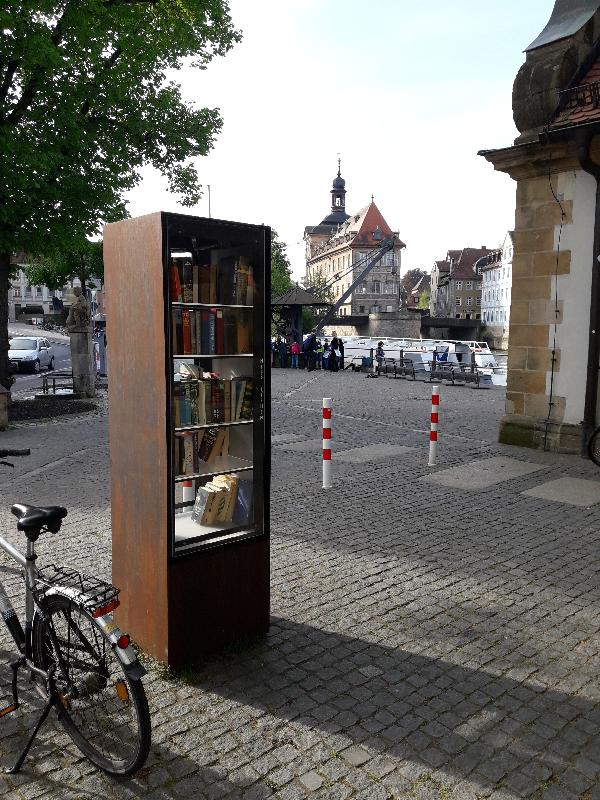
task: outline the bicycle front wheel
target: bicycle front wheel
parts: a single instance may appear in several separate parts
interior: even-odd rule
[[[587,449],[589,458],[598,466],[600,466],[600,427],[597,427],[588,440]]]
[[[36,617],[33,630],[33,652],[35,663],[46,672],[53,663],[55,667],[54,676],[61,703],[59,716],[66,731],[79,749],[96,767],[113,776],[126,777],[136,772],[146,760],[150,744],[150,719],[147,700],[141,681],[130,679],[114,651],[111,643],[98,624],[82,606],[66,597],[54,595],[46,599],[47,618]]]

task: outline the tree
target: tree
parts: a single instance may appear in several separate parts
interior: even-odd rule
[[[67,249],[61,249],[44,256],[37,257],[25,270],[29,285],[45,285],[51,290],[62,289],[66,283],[78,278],[84,290],[90,278],[102,278],[104,273],[101,242],[93,242],[85,239],[78,243],[74,243]]]
[[[425,290],[420,293],[418,305],[417,308],[422,309],[429,309],[430,301],[430,294],[428,290]]]
[[[271,298],[276,298],[288,291],[295,285],[291,277],[291,268],[289,260],[286,253],[286,244],[279,240],[277,232],[271,228]]]
[[[170,189],[179,194],[184,205],[195,204],[202,192],[191,158],[207,154],[223,122],[217,109],[198,108],[182,99],[180,87],[170,76],[186,62],[202,69],[217,55],[224,55],[241,36],[232,26],[227,0],[3,0],[0,10],[0,153],[0,384],[8,385],[8,282],[10,253],[18,251],[34,254],[53,253],[98,232],[102,223],[127,216],[122,194],[140,180],[139,167],[149,163],[168,177]]]
[[[311,277],[304,280],[303,284],[304,288],[310,291],[319,300],[323,300],[323,307],[307,307],[303,309],[303,330],[312,330],[315,326],[316,322],[326,313],[328,306],[334,303],[335,297],[333,287],[328,285],[328,280],[320,270],[312,273]]]

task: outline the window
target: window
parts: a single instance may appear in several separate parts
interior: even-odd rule
[[[456,283],[456,288],[457,290],[461,290],[462,288],[462,282],[461,280],[457,280]]]
[[[472,302],[473,298],[469,296],[469,297],[466,298],[466,304],[469,308],[472,304]]]
[[[21,296],[21,287],[12,287],[13,297],[14,298],[20,298]]]
[[[481,297],[477,297],[476,301],[476,305],[479,306],[481,306]]]
[[[473,287],[473,282],[471,281],[467,281],[466,280],[465,287],[467,290],[471,290]]]
[[[373,288],[372,290],[374,294],[380,294],[381,292],[381,285],[379,281],[373,281]]]
[[[457,297],[455,301],[456,306],[459,307],[461,306],[461,298],[459,297]]]
[[[360,314],[365,312],[365,308],[364,305],[359,305],[358,309]]]

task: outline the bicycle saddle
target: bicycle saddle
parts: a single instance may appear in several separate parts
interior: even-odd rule
[[[18,518],[17,529],[23,531],[39,530],[44,525],[53,532],[57,532],[60,526],[60,522],[68,513],[66,508],[58,506],[42,507],[29,506],[29,505],[18,503],[11,506],[11,512]]]

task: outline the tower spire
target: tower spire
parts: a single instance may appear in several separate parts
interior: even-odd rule
[[[345,196],[346,192],[345,187],[345,181],[341,176],[341,159],[338,152],[338,167],[337,176],[333,181],[331,192],[332,198],[332,212],[343,212],[345,216]]]

